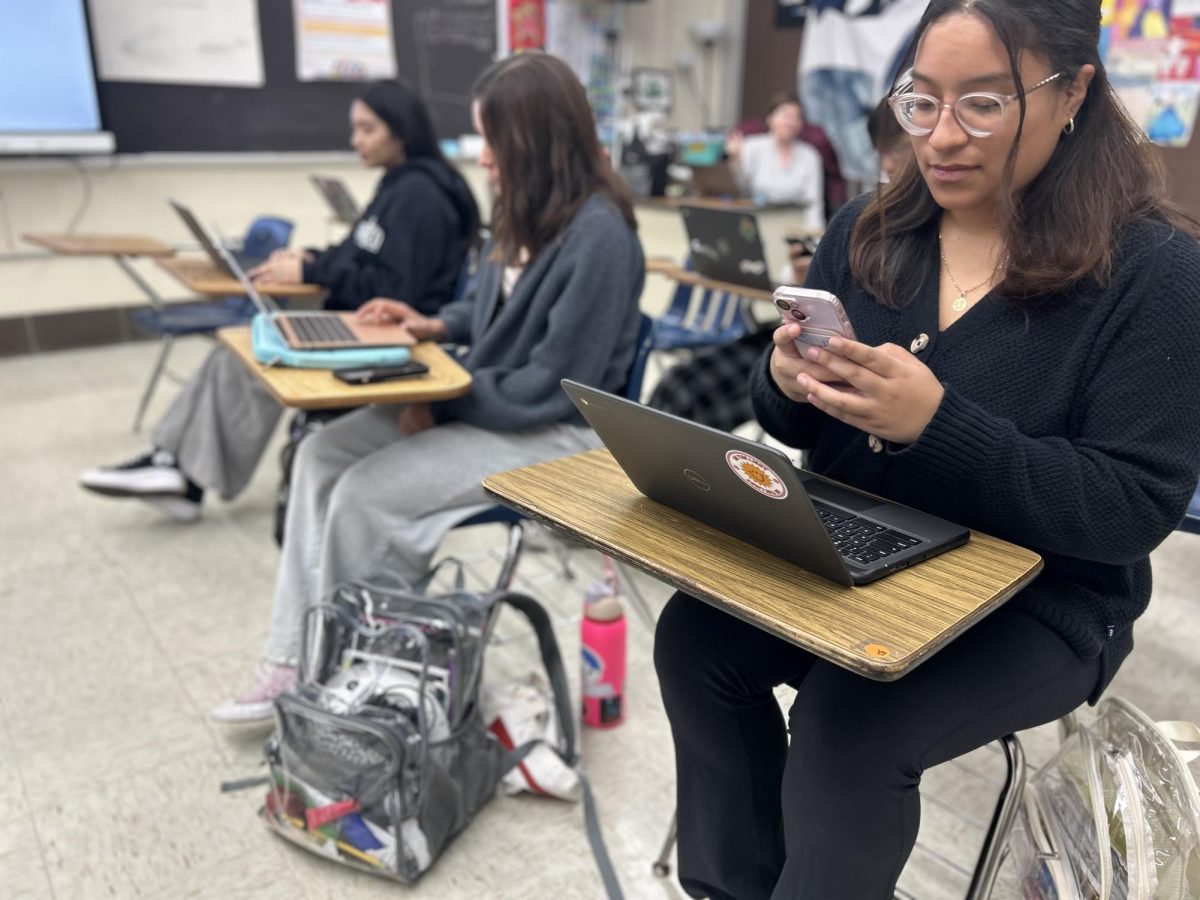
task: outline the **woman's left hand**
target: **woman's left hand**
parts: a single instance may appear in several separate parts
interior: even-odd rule
[[[894,443],[909,444],[917,439],[932,419],[944,395],[944,388],[929,368],[908,351],[894,344],[884,344],[877,347],[833,337],[828,350],[813,348],[805,352],[807,359],[825,367],[840,377],[849,387],[821,383],[804,375],[797,377],[801,387],[808,392],[807,401],[835,418],[863,431]]]
[[[402,434],[407,437],[436,426],[428,403],[414,403],[404,407],[399,416],[399,427]]]

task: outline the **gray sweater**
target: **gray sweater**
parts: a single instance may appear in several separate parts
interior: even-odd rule
[[[582,422],[559,382],[565,377],[611,392],[621,392],[634,355],[639,319],[639,300],[646,270],[639,238],[608,199],[597,194],[586,201],[557,240],[543,248],[528,264],[509,297],[499,306],[503,265],[491,259],[493,245],[484,246],[475,283],[462,300],[443,306],[438,315],[446,324],[448,341],[470,346],[462,362],[473,376],[471,391],[463,397],[431,405],[437,422],[461,421],[494,431],[514,431],[566,421]]]

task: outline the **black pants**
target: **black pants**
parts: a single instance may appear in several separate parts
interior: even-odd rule
[[[1099,677],[1099,660],[1081,661],[1058,635],[1020,611],[1004,606],[901,679],[886,684],[853,674],[687,595],[675,594],[656,626],[655,662],[676,749],[679,876],[689,895],[724,900],[892,900],[894,886],[915,842],[920,818],[919,782],[923,771],[1007,734],[1055,720],[1085,702]],[[772,690],[785,682],[798,690],[787,729]]]

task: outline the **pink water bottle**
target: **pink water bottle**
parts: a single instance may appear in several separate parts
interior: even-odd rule
[[[623,694],[626,666],[626,621],[618,594],[615,570],[606,557],[607,579],[588,585],[581,628],[582,664],[583,722],[588,726],[602,728],[615,726],[624,719]]]

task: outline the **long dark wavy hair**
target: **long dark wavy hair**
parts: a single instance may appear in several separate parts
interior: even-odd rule
[[[1115,96],[1099,54],[1101,0],[932,0],[919,24],[905,68],[911,65],[922,38],[932,24],[950,13],[970,13],[988,21],[1007,50],[1020,110],[1018,129],[1007,162],[998,214],[1006,262],[996,294],[1018,302],[1060,292],[1087,278],[1104,285],[1110,278],[1115,247],[1123,229],[1138,218],[1150,217],[1165,220],[1193,234],[1200,233],[1200,225],[1168,201],[1165,171],[1161,158]],[[897,307],[911,301],[919,287],[914,261],[937,261],[937,221],[941,213],[914,158],[897,173],[889,189],[875,194],[855,223],[849,259],[857,283],[887,306]],[[1016,196],[1010,188],[1026,112],[1026,96],[1018,68],[1021,53],[1035,53],[1064,75],[1042,90],[1062,90],[1087,63],[1096,69],[1071,135],[1064,135],[1044,169]]]
[[[595,193],[606,194],[630,226],[637,228],[628,190],[613,171],[599,143],[594,119],[584,89],[573,72],[562,60],[541,52],[523,52],[495,63],[481,74],[473,89],[485,137],[493,153],[499,173],[500,189],[493,211],[492,230],[498,256],[504,260],[515,260],[523,248],[533,257],[560,234],[584,202]]]

